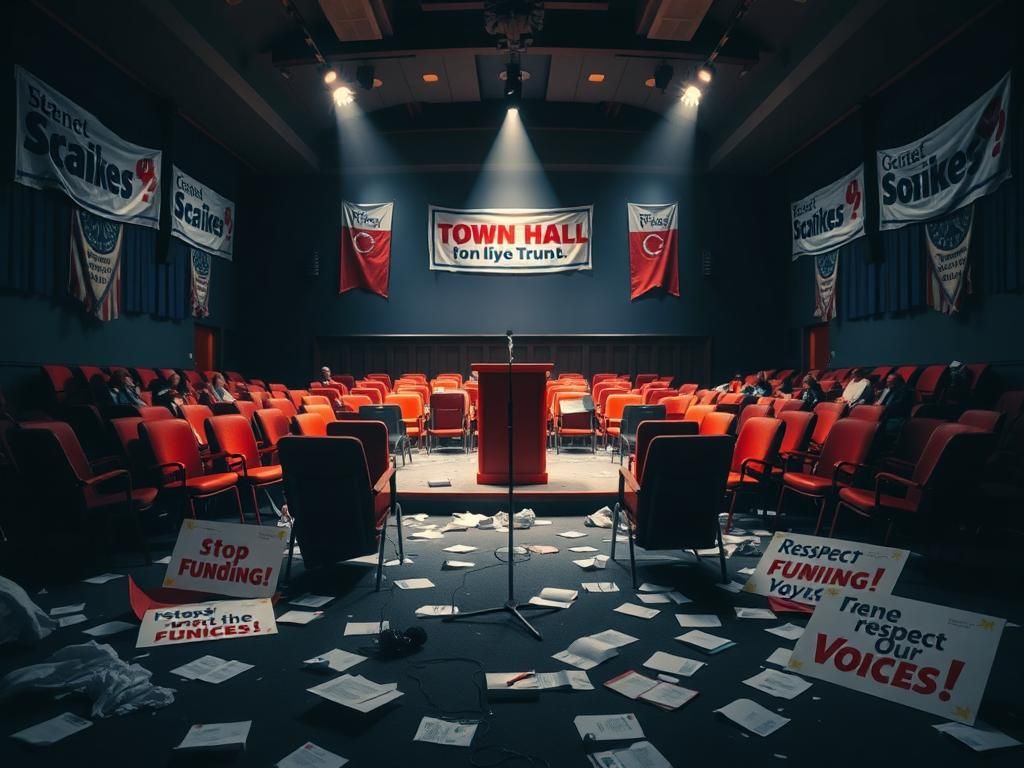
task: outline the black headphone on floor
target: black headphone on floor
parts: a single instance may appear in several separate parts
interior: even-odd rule
[[[426,631],[422,627],[415,626],[404,630],[389,629],[381,631],[377,637],[377,644],[380,655],[386,657],[397,657],[413,652],[425,644],[427,637]]]

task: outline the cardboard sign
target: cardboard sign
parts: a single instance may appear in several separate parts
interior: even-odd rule
[[[788,667],[793,671],[963,723],[974,724],[1005,620],[887,595],[858,593],[829,587],[819,603],[805,631],[793,651]]]
[[[143,616],[136,645],[137,648],[153,647],[211,640],[219,640],[277,634],[277,629],[271,599],[262,599],[221,601],[182,605],[151,609]]]
[[[909,551],[839,540],[777,531],[771,540],[754,573],[745,584],[743,591],[772,598],[779,598],[812,605],[820,601],[827,587],[845,588],[851,591],[883,595],[890,594],[909,556]]]
[[[238,597],[269,597],[275,592],[283,549],[288,534],[287,529],[186,519],[183,523],[163,583],[164,587],[195,590]]]

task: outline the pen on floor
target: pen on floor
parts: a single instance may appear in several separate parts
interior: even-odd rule
[[[511,678],[506,682],[506,686],[511,687],[517,682],[533,676],[535,674],[531,671],[521,673]]]

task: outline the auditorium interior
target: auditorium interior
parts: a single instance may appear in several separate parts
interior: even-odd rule
[[[9,0],[3,52],[8,79],[0,230],[0,765],[469,766],[476,768],[666,768],[725,761],[729,765],[1021,765],[1024,736],[1024,332],[1024,116],[1021,111],[1022,5],[1015,0]]]

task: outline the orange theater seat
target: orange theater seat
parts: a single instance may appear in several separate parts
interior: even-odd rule
[[[206,429],[211,449],[215,452],[224,455],[228,465],[239,477],[239,481],[249,489],[257,524],[261,523],[258,500],[256,494],[257,487],[264,489],[282,482],[282,473],[281,466],[277,464],[264,465],[264,457],[272,457],[277,451],[276,445],[259,448],[249,420],[240,415],[213,416],[206,423]]]
[[[731,413],[714,411],[706,414],[700,423],[699,432],[700,435],[730,435],[737,416]]]
[[[740,494],[762,488],[770,476],[772,466],[776,462],[785,427],[784,423],[778,419],[759,416],[754,416],[747,419],[739,431],[734,449],[732,462],[727,480],[727,490],[731,495],[729,510],[725,531],[731,530],[736,501]]]
[[[374,404],[372,398],[367,395],[359,394],[350,394],[348,395],[343,395],[341,399],[342,404],[346,412],[358,412],[359,408],[365,405],[370,405]]]
[[[322,404],[303,404],[301,411],[306,414],[316,414],[326,423],[331,422],[336,420],[336,416],[333,409],[330,405]]]
[[[289,418],[296,415],[297,411],[296,407],[290,398],[270,398],[267,402],[267,407],[280,411],[285,417]]]
[[[268,446],[276,446],[280,438],[290,434],[290,428],[289,417],[276,408],[260,409],[255,414],[254,420],[262,440]]]
[[[351,395],[363,396],[369,399],[371,404],[383,404],[383,399],[386,395],[381,393],[379,388],[371,386],[355,386],[350,392]]]
[[[422,441],[425,435],[425,419],[423,409],[423,401],[418,393],[394,393],[387,396],[385,403],[398,405],[402,412],[402,420],[406,427],[407,434],[412,441]]]
[[[426,430],[427,436],[427,448],[429,453],[432,439],[436,448],[436,441],[440,438],[462,438],[464,452],[468,452],[469,419],[468,414],[468,398],[462,390],[455,392],[435,392],[430,398],[431,412],[430,422]]]
[[[201,450],[206,449],[208,445],[205,426],[206,420],[213,417],[213,412],[208,406],[200,405],[184,405],[181,408],[183,418],[189,423],[195,435],[198,444]]]
[[[319,413],[301,413],[292,417],[292,430],[294,434],[305,436],[326,436],[327,421]]]

